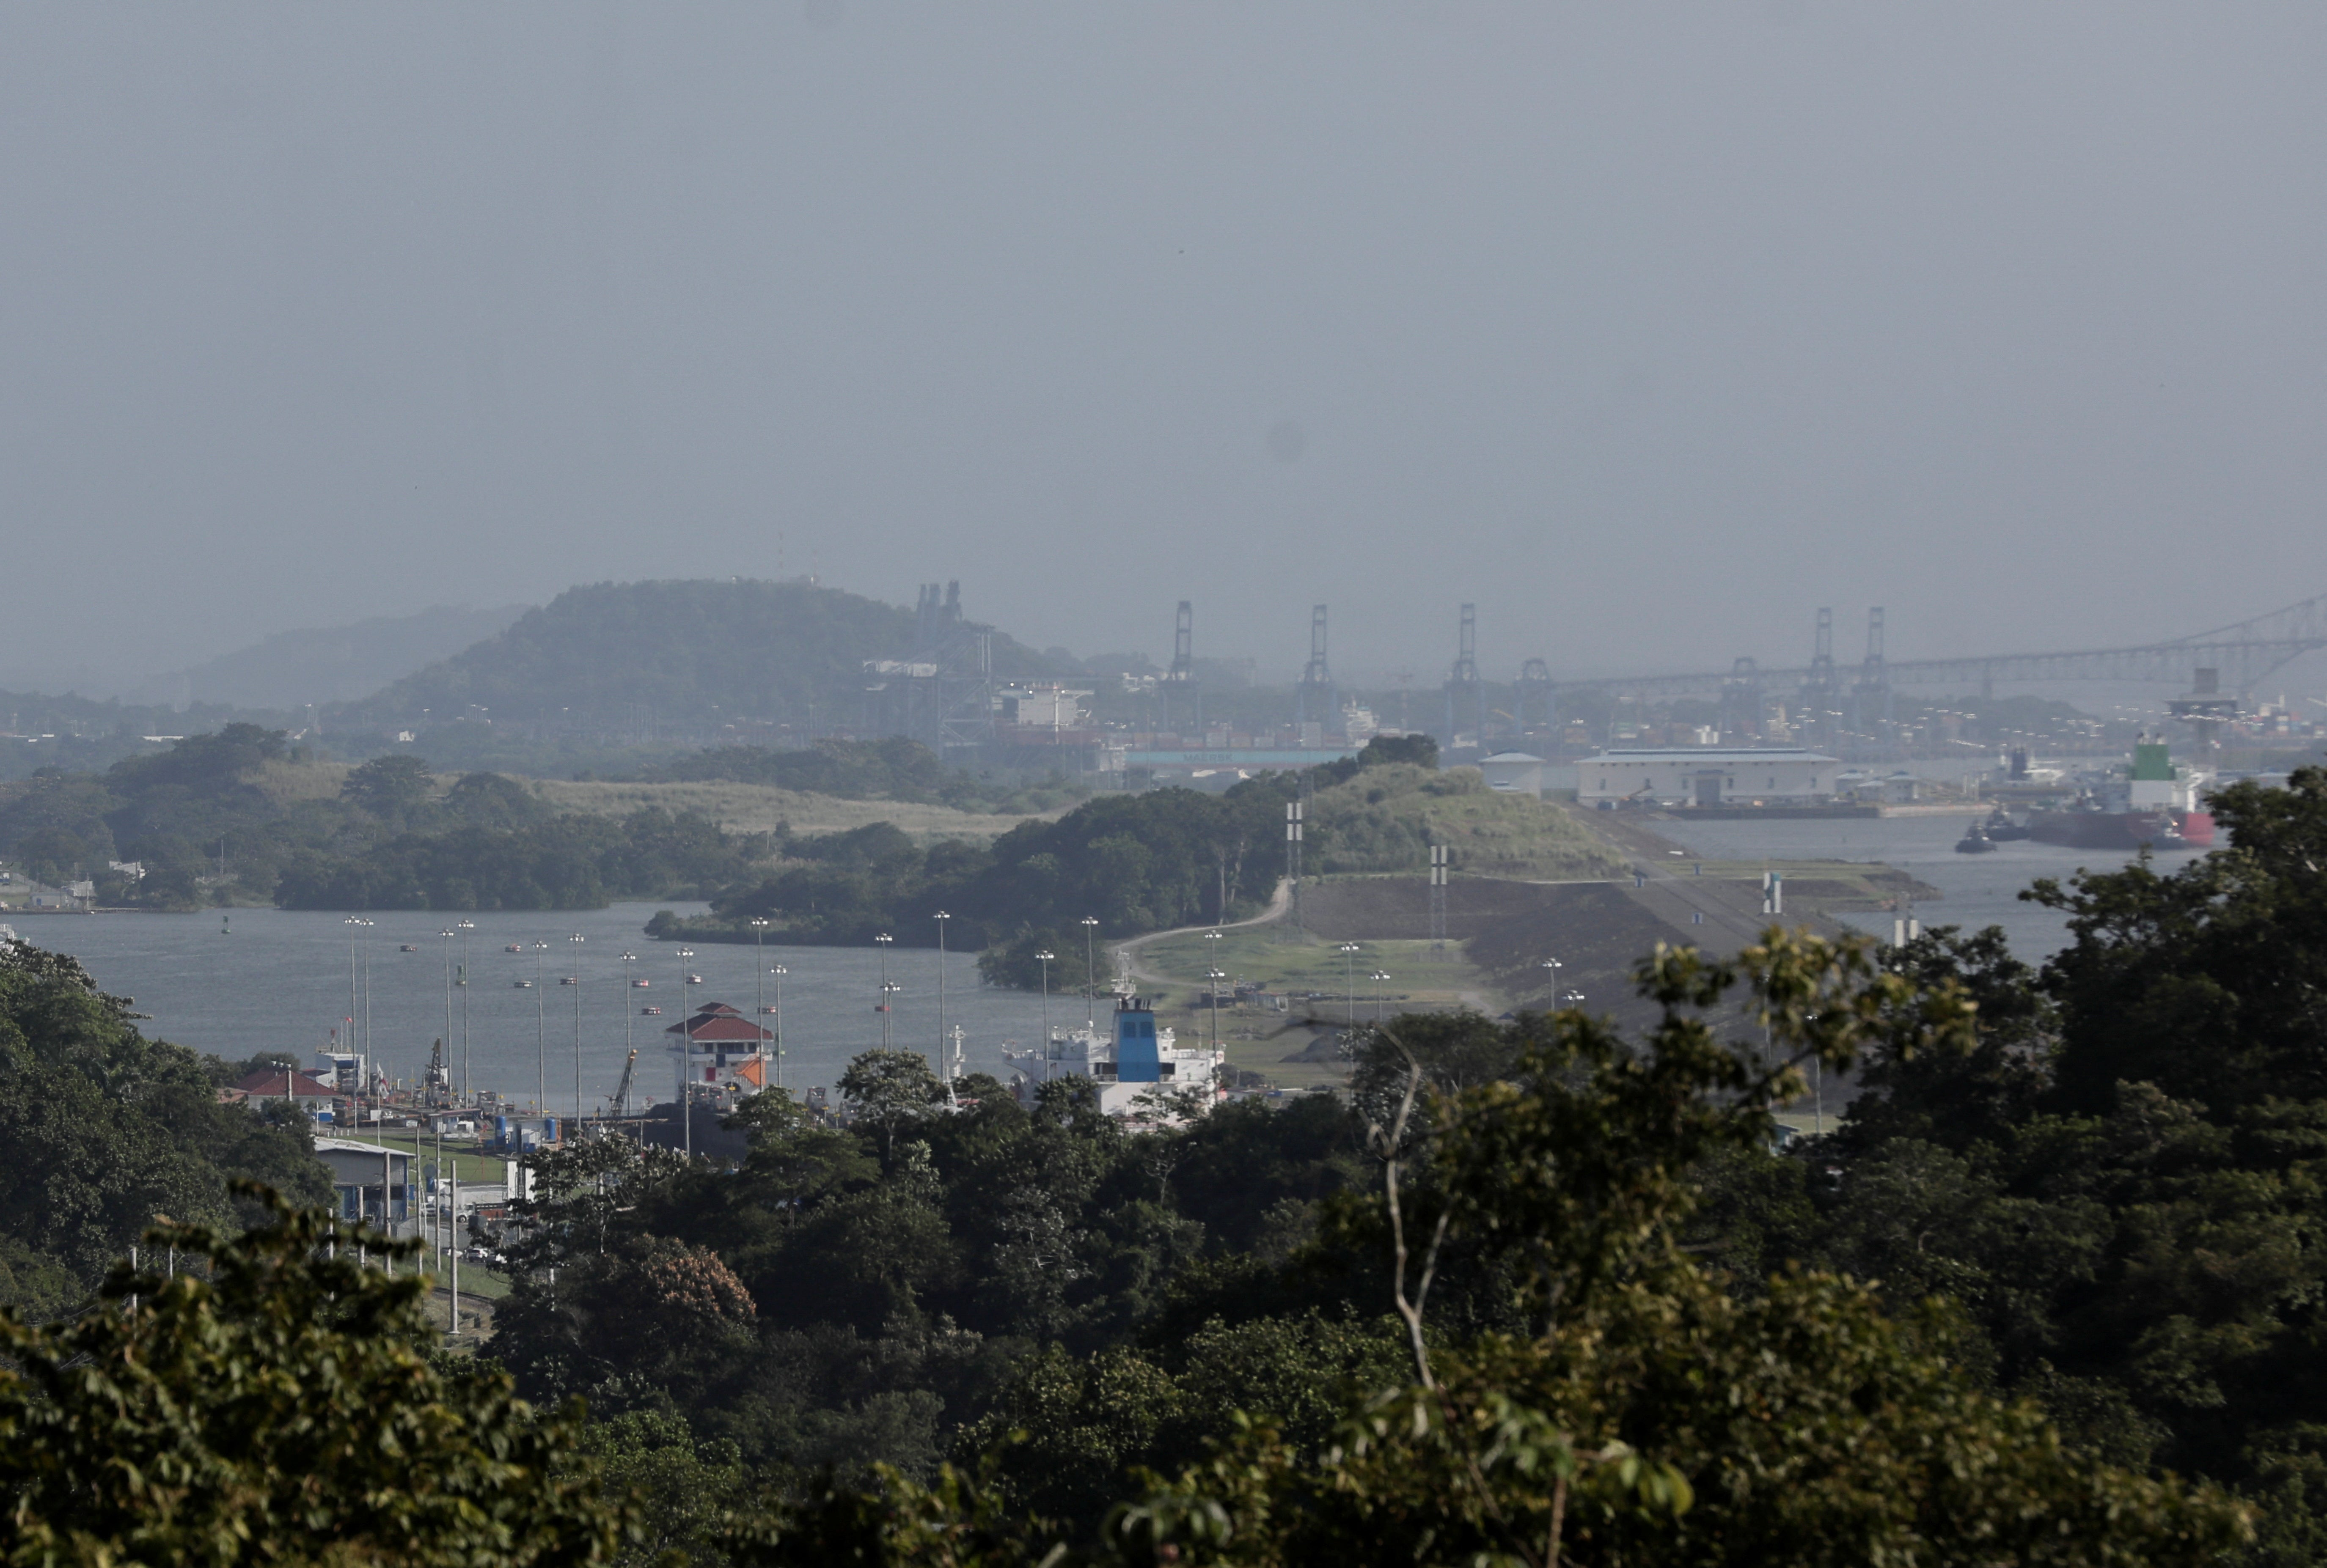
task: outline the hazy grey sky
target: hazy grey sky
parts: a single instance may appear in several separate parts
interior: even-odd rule
[[[1460,601],[1477,601],[1491,674],[1539,655],[1559,674],[1805,656],[1812,609],[1833,604],[1855,659],[1866,604],[1888,606],[1893,657],[2172,636],[2324,591],[2327,7],[2304,5],[1845,5],[885,4],[13,6],[0,12],[0,508],[7,549],[0,667],[166,668],[280,630],[452,603],[542,600],[575,580],[789,572],[907,603],[918,581],[959,577],[971,611],[1034,641],[1168,655],[1173,601],[1196,601],[1201,653],[1252,655],[1281,679],[1299,667],[1311,602],[1332,603],[1337,666],[1443,677]]]

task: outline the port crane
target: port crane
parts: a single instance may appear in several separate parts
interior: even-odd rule
[[[630,1110],[629,1103],[638,1055],[635,1048],[630,1050],[614,1098],[617,1116],[627,1117]]]

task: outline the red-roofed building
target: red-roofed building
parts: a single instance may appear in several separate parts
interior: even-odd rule
[[[666,1027],[669,1051],[681,1058],[685,1080],[700,1087],[715,1087],[752,1092],[766,1086],[777,1036],[725,1003],[703,1003],[683,1022]]]
[[[307,1110],[328,1106],[334,1097],[334,1090],[303,1071],[275,1067],[253,1072],[232,1087],[247,1098],[261,1100],[290,1099]]]

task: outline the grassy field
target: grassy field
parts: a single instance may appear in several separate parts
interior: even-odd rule
[[[1037,817],[959,811],[947,807],[881,800],[854,800],[732,782],[626,783],[594,781],[537,780],[532,786],[537,796],[560,812],[619,816],[653,806],[668,811],[695,810],[734,832],[765,832],[787,822],[795,835],[812,835],[847,830],[888,821],[920,841],[992,838],[1027,820],[1046,820],[1061,813]]]
[[[449,1142],[444,1146],[444,1158],[453,1163],[459,1180],[465,1185],[502,1185],[506,1182],[508,1162],[502,1157],[461,1149]],[[390,1129],[380,1131],[367,1129],[352,1135],[351,1142],[383,1143],[391,1150],[417,1155],[424,1167],[438,1159],[435,1137],[423,1135],[418,1129]]]
[[[1290,1089],[1345,1084],[1348,1070],[1335,1062],[1285,1061],[1304,1050],[1320,1031],[1287,1024],[1304,1016],[1337,1026],[1350,1013],[1349,975],[1355,975],[1355,1013],[1360,1024],[1403,1011],[1441,1011],[1467,1006],[1497,1013],[1504,1004],[1491,978],[1463,960],[1459,944],[1450,943],[1441,955],[1425,940],[1369,941],[1347,956],[1335,944],[1280,924],[1226,929],[1216,942],[1197,932],[1158,938],[1138,946],[1135,964],[1156,999],[1159,1017],[1190,1043],[1211,1040],[1209,1012],[1196,1004],[1207,993],[1206,971],[1217,966],[1228,977],[1220,983],[1225,998],[1236,982],[1252,982],[1294,998],[1285,1014],[1254,1007],[1221,1009],[1218,1037],[1231,1066],[1263,1076],[1278,1087]],[[1392,978],[1378,984],[1369,977],[1378,969]],[[1321,1000],[1301,1000],[1314,992]]]

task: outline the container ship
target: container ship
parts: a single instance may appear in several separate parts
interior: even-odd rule
[[[2214,845],[2214,819],[2200,804],[2208,778],[2192,770],[2174,767],[2166,743],[2142,739],[2135,743],[2131,762],[2122,776],[2099,780],[2065,808],[2037,812],[2028,821],[2029,836],[2036,841],[2079,848],[2107,849],[2207,849]]]

